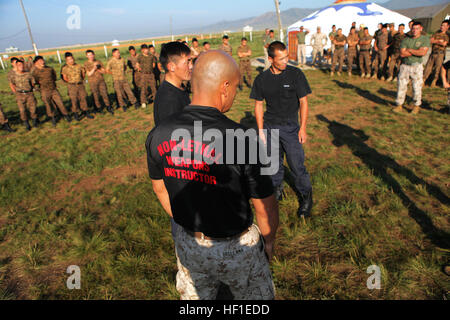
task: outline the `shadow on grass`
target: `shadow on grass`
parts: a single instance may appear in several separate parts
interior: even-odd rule
[[[397,96],[397,91],[389,90],[385,88],[379,88],[378,93],[385,96],[389,97],[395,100]],[[432,108],[431,104],[426,100],[422,100],[422,105],[420,106],[424,109],[435,111],[445,114],[447,113],[447,112],[446,108],[438,109],[436,109]],[[407,103],[413,103],[413,99],[411,97],[407,96],[405,101],[407,101]]]
[[[396,172],[396,173],[405,177],[412,183],[424,186],[429,194],[437,199],[446,206],[450,203],[449,199],[438,187],[428,183],[418,177],[410,170],[400,165],[391,157],[381,154],[376,150],[370,147],[365,142],[370,138],[362,130],[358,130],[346,125],[335,121],[331,121],[322,115],[316,115],[317,119],[327,124],[330,132],[334,136],[333,144],[338,147],[346,145],[350,148],[353,154],[361,159],[374,174],[383,180],[401,200],[404,206],[408,209],[410,217],[414,219],[426,235],[436,246],[447,249],[450,247],[449,243],[450,235],[446,232],[435,227],[432,222],[427,213],[417,207],[415,203],[406,195],[398,181],[387,172],[388,168]]]
[[[342,82],[338,80],[333,80],[338,86],[344,89],[347,89],[355,91],[360,96],[377,104],[388,105],[386,106],[391,106],[395,103],[389,102],[391,101],[386,100],[379,96],[374,94],[367,90],[362,89],[352,84],[344,82]]]

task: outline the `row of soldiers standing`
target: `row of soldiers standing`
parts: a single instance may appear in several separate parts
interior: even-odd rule
[[[358,64],[362,77],[375,79],[380,77],[383,80],[391,81],[396,79],[394,71],[399,69],[401,63],[400,50],[401,44],[404,39],[411,36],[411,28],[414,21],[410,21],[409,26],[410,31],[405,34],[405,25],[400,24],[397,31],[393,23],[387,24],[379,24],[378,29],[373,36],[369,34],[369,30],[362,24],[357,32],[355,22],[353,22],[348,36],[343,35],[341,28],[337,29],[335,25],[327,37],[318,26],[316,33],[311,36],[311,45],[313,48],[313,58],[312,65],[315,65],[318,57],[321,65],[323,50],[329,38],[331,42],[331,76],[336,70],[339,76],[342,71],[345,58],[346,58],[345,45],[348,45],[347,56],[347,69],[350,77],[352,73],[352,68],[355,58],[360,63]],[[434,33],[430,40],[432,47],[432,52],[425,68],[423,77],[425,82],[434,71],[434,77],[431,85],[434,86],[439,76],[439,73],[444,60],[446,47],[449,45],[449,20],[442,21],[440,30]],[[302,27],[297,35],[298,41],[298,60],[300,65],[306,64],[306,44],[305,37],[310,32]],[[373,47],[371,42],[375,39]]]
[[[12,69],[7,76],[11,90],[15,94],[17,103],[20,113],[20,117],[27,130],[32,130],[28,119],[31,118],[33,127],[39,127],[39,120],[36,110],[37,102],[33,91],[39,91],[46,110],[47,117],[56,126],[57,121],[55,111],[55,107],[68,122],[72,122],[72,115],[78,122],[84,116],[93,120],[93,112],[88,108],[87,95],[84,82],[87,78],[93,97],[94,103],[94,112],[103,112],[103,104],[109,113],[114,114],[114,110],[110,101],[106,84],[103,74],[112,74],[117,103],[117,108],[121,107],[125,112],[130,102],[137,110],[140,106],[145,109],[148,102],[151,102],[156,94],[156,78],[161,81],[158,58],[154,47],[143,44],[141,48],[141,54],[137,55],[134,46],[129,47],[130,57],[127,62],[121,57],[120,52],[116,47],[112,51],[112,56],[105,68],[100,60],[96,59],[94,51],[86,50],[87,61],[83,65],[77,64],[71,52],[65,52],[65,62],[60,71],[61,78],[66,84],[72,106],[70,115],[66,108],[56,85],[57,75],[54,69],[46,64],[43,56],[38,56],[30,63],[16,57],[11,58]],[[1,129],[11,132],[15,131],[10,126],[8,121],[0,105],[0,121]],[[127,67],[132,70],[133,75],[134,93],[131,89],[126,76]],[[137,98],[140,94],[140,105]]]

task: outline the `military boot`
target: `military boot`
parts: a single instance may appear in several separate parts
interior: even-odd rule
[[[86,111],[85,113],[86,117],[90,119],[94,119],[94,116],[89,112],[91,111]]]
[[[72,115],[74,115],[74,119],[77,121],[80,121],[81,120],[80,116],[78,112],[76,112]]]
[[[1,130],[3,130],[9,132],[14,132],[17,130],[12,129],[7,121],[6,123],[2,125]]]
[[[114,115],[114,112],[112,107],[111,106],[107,106],[106,109],[107,111],[113,115]]]
[[[69,124],[72,120],[70,115],[68,114],[64,116],[64,117]]]
[[[36,118],[32,120],[32,124],[34,128],[38,128],[39,124],[39,120],[40,119]]]
[[[431,82],[430,87],[434,88],[432,87],[436,87],[436,84],[437,80],[435,79]]]
[[[53,117],[55,116],[51,117],[51,121],[54,127],[56,127],[57,122],[56,121],[55,117]]]
[[[403,112],[403,108],[402,105],[400,105],[392,109],[393,112],[398,113],[399,113]]]
[[[331,71],[330,74],[330,76],[334,76],[334,71]]]
[[[420,112],[420,107],[418,106],[414,106],[411,112],[411,114],[416,115]]]
[[[31,127],[28,121],[29,120],[25,120],[24,122],[23,120],[23,123],[27,131],[30,131],[31,129]]]
[[[365,78],[365,73],[362,73],[361,76],[361,78]]]
[[[393,80],[393,77],[391,76],[385,81],[390,82]]]

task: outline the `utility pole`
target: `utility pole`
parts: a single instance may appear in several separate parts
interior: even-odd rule
[[[278,23],[280,39],[281,42],[284,42],[284,35],[282,27],[280,11],[279,4],[279,0],[274,0],[275,2],[276,11],[278,19]]]
[[[32,44],[36,57],[39,53],[38,52],[38,50],[33,38],[30,25],[28,20],[24,6],[22,0],[19,0],[20,3],[22,8],[25,19],[27,26],[29,34]]]
[[[174,39],[173,31],[172,22],[172,15],[170,15],[170,28],[171,40],[173,43]]]

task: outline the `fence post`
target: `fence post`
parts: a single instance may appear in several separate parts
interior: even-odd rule
[[[155,45],[155,41],[153,39],[152,43],[155,48],[156,46]]]
[[[59,64],[62,64],[61,58],[59,50],[55,51],[57,52],[57,56],[59,61]]]
[[[104,45],[105,57],[108,58],[107,48],[106,45]]]
[[[5,70],[4,62],[3,61],[3,57],[0,56],[0,62],[3,70]]]

